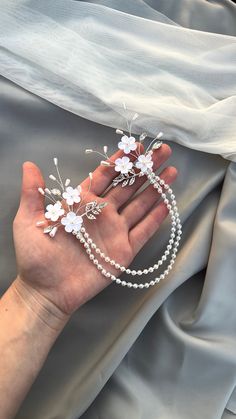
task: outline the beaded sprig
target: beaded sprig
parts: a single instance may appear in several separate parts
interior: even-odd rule
[[[83,205],[87,194],[81,200],[81,186],[79,185],[75,188],[71,187],[69,178],[63,183],[58,166],[58,159],[54,157],[54,164],[56,168],[58,177],[50,174],[49,178],[57,183],[60,189],[56,188],[51,189],[45,188],[46,189],[38,188],[39,192],[51,200],[52,204],[47,205],[45,214],[45,218],[51,221],[51,224],[44,228],[44,233],[49,233],[50,237],[54,237],[59,227],[64,226],[65,231],[74,235],[83,245],[90,260],[103,275],[120,285],[136,289],[149,288],[165,278],[171,270],[175,261],[178,248],[182,233],[182,228],[179,216],[177,205],[173,191],[167,183],[153,172],[153,162],[152,158],[153,150],[159,149],[163,143],[160,138],[164,137],[162,131],[152,140],[144,152],[141,152],[141,145],[147,136],[145,132],[141,133],[138,140],[131,134],[132,122],[139,116],[136,112],[130,121],[126,119],[129,135],[124,134],[122,130],[116,128],[116,133],[122,135],[121,139],[118,143],[118,149],[123,150],[125,155],[113,161],[108,156],[108,146],[103,146],[103,153],[99,151],[90,149],[85,150],[85,154],[96,153],[104,158],[99,164],[108,167],[114,167],[114,170],[119,173],[112,181],[113,188],[120,184],[123,188],[124,187],[133,185],[137,177],[146,175],[149,181],[161,196],[168,210],[171,217],[171,229],[170,238],[165,251],[160,260],[152,266],[148,268],[136,270],[132,270],[121,265],[104,253],[93,241],[82,222],[84,217],[90,220],[95,220],[97,216],[107,204],[107,202],[98,203],[96,200]],[[123,273],[140,276],[155,272],[167,259],[170,255],[170,261],[163,273],[149,282],[141,283],[128,282],[117,277],[101,264],[101,260],[119,270]],[[45,221],[38,221],[35,225],[40,226],[45,225]],[[90,181],[88,192],[91,188],[92,177],[92,173],[89,173]],[[101,258],[100,262],[97,257]]]
[[[89,173],[90,182],[87,193],[81,200],[81,193],[82,189],[80,185],[75,188],[70,185],[70,179],[66,179],[63,183],[58,164],[58,160],[55,156],[53,160],[57,173],[57,177],[50,173],[49,178],[57,184],[57,187],[50,189],[46,187],[45,189],[39,187],[38,189],[39,193],[49,199],[52,203],[46,206],[45,219],[52,222],[48,226],[43,229],[44,233],[48,233],[50,237],[54,237],[59,227],[64,226],[65,231],[69,233],[78,233],[82,226],[84,217],[91,220],[96,219],[97,216],[107,204],[107,202],[101,202],[99,203],[95,200],[82,205],[91,188],[92,177],[92,173]],[[45,220],[36,221],[36,226],[40,227],[45,225]],[[76,203],[76,209],[74,208]]]

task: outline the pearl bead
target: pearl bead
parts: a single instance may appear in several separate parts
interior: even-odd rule
[[[139,288],[142,289],[144,288],[144,285],[143,284],[139,284]]]
[[[126,286],[126,281],[122,281],[121,284],[122,286]]]
[[[128,282],[127,285],[130,289],[131,288],[133,284],[130,282]]]
[[[123,272],[125,272],[126,268],[123,266],[121,266],[120,270]]]
[[[149,283],[145,283],[144,286],[145,288],[149,288],[150,284]]]
[[[110,263],[113,267],[115,265],[115,261],[113,260],[111,260]]]
[[[120,264],[116,263],[115,264],[115,268],[118,269],[120,268]]]
[[[136,283],[134,283],[133,286],[133,288],[137,289],[138,288],[138,284]]]
[[[126,269],[126,273],[129,274],[131,273],[131,270],[130,269]]]
[[[93,242],[91,245],[92,249],[95,249],[96,247],[96,246]]]
[[[155,283],[152,279],[152,281],[150,281],[150,285],[152,286],[156,284]]]
[[[101,273],[104,275],[106,275],[106,270],[104,269],[102,269]]]
[[[116,283],[120,284],[121,282],[122,281],[118,278],[116,278]]]
[[[142,275],[142,271],[140,270],[138,270],[137,273],[139,276]]]
[[[131,273],[133,276],[136,275],[136,271],[134,270],[132,270]]]

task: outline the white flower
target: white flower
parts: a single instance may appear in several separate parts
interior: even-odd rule
[[[62,207],[61,201],[60,203],[59,201],[54,204],[51,204],[47,205],[46,209],[47,211],[45,214],[45,216],[46,218],[51,220],[52,221],[57,221],[60,216],[64,214],[65,211],[64,210]]]
[[[81,191],[81,187],[79,186],[78,185],[75,189],[70,186],[69,185],[66,189],[66,192],[63,193],[63,198],[66,199],[67,204],[69,205],[73,205],[73,203],[79,203],[81,199],[80,196]]]
[[[131,151],[136,149],[137,148],[137,144],[135,144],[135,138],[131,136],[131,137],[126,136],[128,135],[124,135],[121,139],[121,140],[118,144],[118,148],[124,150],[124,153],[127,154]]]
[[[81,216],[75,215],[77,214],[71,211],[67,213],[66,217],[63,217],[61,220],[61,224],[65,226],[65,231],[70,233],[71,232],[73,231],[78,232],[80,231],[82,225],[83,219]]]
[[[153,164],[152,157],[151,153],[149,153],[145,154],[147,155],[143,154],[139,156],[137,162],[136,160],[135,166],[143,172],[145,173],[147,170],[152,168]]]
[[[115,162],[115,171],[119,171],[123,174],[126,173],[130,172],[129,171],[133,166],[133,164],[127,156],[124,156],[124,157],[116,159]]]

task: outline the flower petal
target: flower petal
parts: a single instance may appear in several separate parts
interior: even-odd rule
[[[72,232],[74,226],[71,224],[67,224],[65,227],[65,231],[69,233]]]

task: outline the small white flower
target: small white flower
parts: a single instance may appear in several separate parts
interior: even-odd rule
[[[135,142],[135,138],[131,136],[132,137],[128,137],[127,135],[124,135],[121,139],[121,140],[118,144],[118,148],[124,150],[124,153],[127,154],[136,149],[137,148],[137,144]]]
[[[45,214],[45,218],[49,219],[52,221],[57,221],[60,216],[64,214],[65,211],[64,210],[62,207],[61,201],[60,203],[59,201],[54,204],[51,204],[47,205],[46,209],[47,211]]]
[[[61,220],[61,224],[65,226],[65,231],[69,233],[73,232],[71,231],[79,232],[81,228],[83,220],[84,219],[80,216],[76,215],[77,214],[71,211],[67,213],[66,217],[63,217]]]
[[[133,166],[133,164],[127,156],[124,156],[124,157],[116,159],[115,162],[115,171],[119,171],[123,174],[128,173],[129,171]]]
[[[78,185],[75,189],[70,186],[69,185],[66,189],[66,192],[62,193],[64,194],[62,195],[68,205],[73,205],[73,203],[79,203],[81,199],[80,196],[81,191],[81,187],[79,186]]]
[[[152,157],[151,153],[149,153],[145,154],[147,155],[143,154],[139,156],[137,162],[136,160],[135,166],[143,172],[145,173],[147,170],[152,168],[153,164]]]

